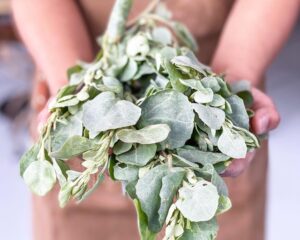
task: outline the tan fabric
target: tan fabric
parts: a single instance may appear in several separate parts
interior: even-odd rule
[[[57,200],[58,188],[54,190],[44,198],[33,196],[34,240],[133,240],[138,239],[135,213],[131,202],[122,195],[120,185],[108,179],[85,201],[79,205],[72,203],[63,209],[59,209]],[[265,142],[263,147],[259,150],[255,159],[247,171],[237,178],[226,180],[229,186],[230,196],[233,201],[233,208],[219,219],[220,229],[218,240],[263,240],[264,227],[267,157],[267,146]],[[202,61],[208,63],[217,43],[219,34],[230,10],[232,4],[231,0],[170,0],[166,2],[172,10],[175,18],[186,23],[196,37],[201,49],[199,56]],[[79,1],[92,35],[96,36],[105,30],[106,23],[113,1],[109,0],[81,0]],[[34,98],[33,102],[40,103],[32,105],[39,112],[49,94],[44,82],[38,76],[36,83]],[[135,12],[144,6],[145,0],[138,0],[134,6]],[[80,166],[73,159],[71,165]]]

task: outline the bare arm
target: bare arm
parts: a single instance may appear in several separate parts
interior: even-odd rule
[[[19,31],[33,58],[37,65],[43,72],[49,84],[51,95],[55,94],[60,87],[66,83],[66,70],[71,66],[75,64],[78,59],[89,61],[93,58],[92,44],[81,14],[75,1],[69,0],[13,0],[12,3],[15,20]]]
[[[228,76],[230,80],[241,79],[241,78],[250,80],[256,86],[262,78],[265,71],[288,37],[297,19],[300,5],[300,0],[236,0],[235,5],[230,15],[223,32],[212,63],[213,68],[219,72],[225,72]]]

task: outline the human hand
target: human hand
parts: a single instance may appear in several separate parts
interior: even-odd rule
[[[41,131],[43,127],[46,123],[50,115],[49,106],[52,101],[53,101],[54,97],[50,97],[47,103],[42,109],[39,113],[37,117],[38,126],[37,124],[38,129],[39,133]]]
[[[252,92],[254,99],[254,103],[252,107],[256,115],[251,119],[251,128],[254,133],[258,135],[266,134],[271,130],[276,128],[279,124],[280,118],[279,114],[271,98],[261,91],[256,88],[252,88]],[[236,177],[242,173],[249,165],[253,159],[255,155],[255,151],[253,151],[248,153],[246,157],[242,159],[234,159],[230,165],[222,175],[222,176],[227,177]]]

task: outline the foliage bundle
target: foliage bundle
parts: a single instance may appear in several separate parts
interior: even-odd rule
[[[22,158],[20,164],[20,172],[26,183],[35,194],[44,195],[51,190],[57,181],[60,185],[59,202],[63,208],[71,198],[81,202],[100,184],[106,171],[113,180],[121,181],[127,194],[134,202],[138,216],[141,239],[149,240],[155,238],[165,225],[165,240],[186,239],[215,239],[217,234],[216,216],[228,210],[231,206],[226,185],[220,175],[230,163],[232,159],[245,157],[247,152],[259,147],[258,139],[249,131],[249,118],[253,114],[249,108],[252,100],[248,85],[243,82],[231,87],[225,82],[223,77],[212,72],[210,68],[200,63],[192,51],[196,49],[196,44],[192,36],[184,25],[171,19],[171,15],[162,3],[155,1],[134,21],[126,25],[127,17],[132,3],[128,0],[117,0],[111,15],[106,33],[99,40],[102,49],[93,63],[81,63],[68,71],[69,83],[60,90],[50,107],[51,115],[43,129],[39,140]],[[68,160],[79,156],[83,171],[77,171],[68,167]],[[90,181],[93,175],[97,175],[97,181],[91,188]]]

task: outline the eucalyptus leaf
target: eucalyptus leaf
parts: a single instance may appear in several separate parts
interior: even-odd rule
[[[166,147],[171,149],[180,147],[184,145],[186,141],[190,138],[193,130],[194,114],[191,105],[186,96],[181,93],[174,91],[162,91],[152,96],[151,96],[144,101],[141,106],[142,110],[142,114],[137,126],[141,128],[155,124],[166,124],[170,127],[171,131],[168,136],[165,142]]]
[[[214,217],[218,207],[219,196],[217,190],[215,186],[209,182],[201,180],[194,185],[196,186],[189,186],[183,187],[179,189],[179,197],[176,203],[177,207],[183,215],[185,217],[192,222],[207,221],[211,220]]]
[[[225,115],[224,111],[220,110],[220,109],[200,104],[193,104],[193,107],[196,112],[201,120],[208,126],[213,129],[215,129],[217,130],[221,128],[225,121]]]
[[[157,234],[149,230],[148,225],[147,217],[145,213],[143,211],[141,207],[141,205],[138,199],[134,199],[134,204],[136,209],[138,222],[140,236],[141,238],[141,240],[155,240]]]
[[[249,129],[249,118],[243,100],[239,97],[235,95],[232,96],[226,99],[230,104],[231,106],[232,112],[229,116],[235,125],[242,128]]]
[[[202,77],[201,81],[204,87],[212,89],[215,92],[219,92],[221,89],[221,87],[216,77],[211,76],[207,76],[203,78]]]
[[[182,66],[191,68],[199,72],[200,73],[205,74],[203,67],[192,59],[186,56],[176,56],[170,61],[177,66]]]
[[[43,196],[49,192],[53,187],[56,181],[56,176],[55,171],[51,164],[48,161],[44,160],[38,160],[40,161],[35,161],[30,164],[25,171],[23,175],[24,180],[26,184],[30,189],[31,191],[37,195],[42,196]]]
[[[128,101],[124,100],[118,100],[115,95],[111,92],[104,92],[99,94],[96,98],[87,102],[83,105],[83,123],[85,127],[89,130],[94,132],[98,132],[130,126],[136,124],[141,114],[141,109],[132,103]]]
[[[148,145],[139,145],[135,148],[131,150],[128,152],[116,156],[116,159],[121,162],[124,163],[131,165],[138,166],[144,166],[151,160],[152,160],[156,153],[156,150],[157,148],[155,144],[152,144]]]
[[[136,193],[141,205],[142,210],[146,214],[148,221],[148,226],[151,232],[158,232],[161,228],[160,224],[158,220],[158,210],[160,207],[160,198],[159,194],[161,190],[162,184],[162,179],[167,173],[168,169],[166,165],[160,165],[155,167],[146,173],[143,177],[138,180],[136,187]]]
[[[77,156],[89,150],[97,147],[97,145],[92,140],[79,136],[73,136],[65,141],[63,145],[58,151],[52,152],[51,151],[50,156],[55,158],[58,159],[69,159],[73,157]]]
[[[130,143],[125,143],[121,141],[119,141],[114,145],[113,150],[113,152],[115,155],[119,155],[123,153],[127,152],[132,148],[132,144]]]
[[[162,227],[165,222],[166,218],[170,207],[173,202],[174,197],[177,192],[178,188],[181,186],[185,173],[184,169],[173,169],[173,172],[169,172],[167,175],[162,178],[162,186],[159,194],[160,198],[160,207],[158,211],[159,217],[159,222]]]
[[[122,73],[120,77],[121,81],[125,82],[133,79],[136,74],[137,74],[138,70],[138,66],[135,60],[134,60],[130,58],[126,66],[125,65],[125,69]]]
[[[51,149],[48,149],[49,152],[56,152],[60,150],[66,142],[66,141],[72,137],[77,136],[81,136],[82,134],[83,128],[81,120],[79,116],[80,115],[75,114],[70,116],[66,118],[66,123],[59,122],[56,124],[56,128],[52,131],[50,135],[51,141]],[[48,143],[46,143],[47,147]]]
[[[153,40],[159,42],[164,45],[168,45],[172,43],[172,35],[170,31],[167,28],[163,27],[158,27],[154,29],[153,28],[152,35]]]
[[[130,182],[138,179],[138,168],[134,166],[130,166],[130,165],[122,167],[121,164],[116,164],[114,167],[114,175],[115,179],[123,181],[127,181]]]
[[[211,220],[206,222],[198,222],[196,223],[192,222],[191,225],[191,229],[188,230],[184,232],[184,234],[178,239],[181,240],[212,240],[216,239],[218,230],[218,227],[216,219],[215,218]]]
[[[40,150],[40,146],[41,147],[39,143],[35,143],[25,154],[24,153],[20,160],[19,166],[20,172],[20,174],[23,178],[23,175],[25,171],[31,163],[38,160],[38,154]]]
[[[180,92],[185,92],[187,89],[187,87],[180,82],[180,79],[185,76],[183,76],[178,69],[168,61],[164,61],[164,64],[169,75],[171,86],[172,84],[173,89],[174,89]]]
[[[226,155],[221,153],[211,152],[207,152],[194,149],[179,148],[177,151],[178,155],[189,161],[193,162],[194,163],[199,163],[203,165],[203,166],[207,164],[214,164],[225,161],[231,158]]]
[[[161,142],[165,140],[168,136],[170,132],[170,127],[166,124],[157,124],[153,125],[150,125],[138,130],[132,129],[124,129],[117,132],[117,137],[122,141],[126,143],[133,143],[148,144],[152,144]]]
[[[221,152],[233,158],[242,158],[246,157],[247,149],[244,138],[242,136],[226,127],[223,127],[223,130],[221,135],[218,141],[218,147]]]

